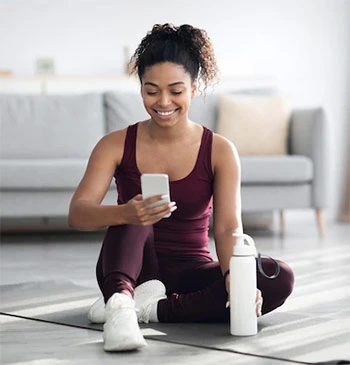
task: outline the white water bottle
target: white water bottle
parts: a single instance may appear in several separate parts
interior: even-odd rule
[[[233,236],[237,237],[236,243],[233,248],[233,254],[230,260],[230,331],[232,335],[239,336],[251,336],[257,334],[256,296],[257,285],[256,272],[256,250],[254,241],[249,235],[243,234],[238,234],[234,233]]]

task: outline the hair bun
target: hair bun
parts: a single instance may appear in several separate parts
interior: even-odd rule
[[[164,24],[156,24],[154,25],[150,34],[152,36],[156,39],[168,39],[172,36],[176,35],[178,30],[179,29],[172,24],[170,23],[166,23]]]
[[[152,28],[142,40],[131,59],[132,66],[131,73],[137,73],[141,79],[147,67],[157,63],[166,62],[173,62],[184,66],[186,71],[191,75],[192,80],[199,80],[204,82],[205,87],[216,80],[218,75],[218,70],[212,45],[210,40],[205,30],[200,29],[188,24],[184,24],[180,26],[175,26],[171,23],[155,24]]]

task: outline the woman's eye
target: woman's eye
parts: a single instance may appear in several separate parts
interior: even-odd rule
[[[147,93],[146,91],[147,95],[152,96],[154,96],[158,94],[158,92],[156,91],[147,91]],[[172,91],[171,93],[174,95],[178,95],[182,94],[183,91]]]

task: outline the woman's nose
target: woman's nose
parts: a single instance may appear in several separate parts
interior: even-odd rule
[[[161,106],[166,106],[170,104],[171,104],[171,96],[167,93],[161,93],[159,98],[158,103]]]

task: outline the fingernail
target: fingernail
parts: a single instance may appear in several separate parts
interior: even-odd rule
[[[170,210],[170,212],[172,212],[176,210],[177,208],[177,206],[173,206]]]
[[[225,307],[228,308],[230,306],[230,302],[228,301],[227,300]]]
[[[169,196],[168,194],[163,194],[162,196],[161,194],[161,199],[165,199],[170,197]]]

